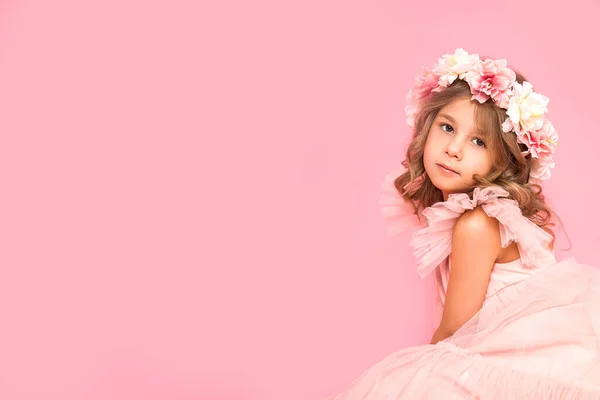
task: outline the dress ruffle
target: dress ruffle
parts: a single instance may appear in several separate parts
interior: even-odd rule
[[[571,258],[535,272],[530,278],[505,288],[487,300],[480,312],[449,338],[435,345],[414,346],[391,354],[370,368],[354,381],[347,390],[331,400],[364,400],[409,399],[413,400],[462,399],[500,400],[511,399],[559,400],[600,400],[600,292],[600,269],[578,264]]]
[[[450,255],[452,244],[452,232],[457,219],[466,211],[481,206],[487,215],[499,221],[502,247],[506,247],[516,241],[523,265],[532,268],[546,265],[555,261],[553,253],[548,249],[552,239],[551,235],[523,216],[517,202],[507,198],[510,194],[505,190],[496,186],[474,189],[472,199],[465,193],[451,194],[446,201],[437,203],[423,210],[422,215],[426,220],[426,225],[419,220],[412,207],[398,192],[393,181],[406,170],[402,168],[397,168],[386,176],[382,185],[381,204],[383,217],[388,223],[388,234],[394,235],[409,229],[421,228],[413,233],[411,243],[417,263],[417,272],[422,278],[428,275]]]
[[[422,227],[423,224],[416,213],[412,205],[401,196],[394,184],[395,180],[407,170],[401,166],[396,168],[386,175],[382,184],[380,199],[381,210],[383,218],[387,221],[389,235],[396,235],[402,232],[413,229]]]

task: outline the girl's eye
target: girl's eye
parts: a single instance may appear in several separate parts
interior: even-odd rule
[[[442,123],[440,126],[442,129],[443,130],[448,133],[452,133],[453,131],[453,130],[452,126],[446,123]],[[447,129],[444,128],[447,127]]]
[[[478,138],[475,138],[474,140],[473,138],[473,142],[476,146],[481,147],[485,147],[485,143],[482,139]]]

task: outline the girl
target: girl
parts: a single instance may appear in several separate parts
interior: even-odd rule
[[[548,98],[536,92],[523,76],[507,66],[506,61],[486,58],[457,49],[455,53],[442,56],[436,65],[417,79],[407,98],[407,121],[414,131],[403,166],[385,177],[382,199],[383,211],[393,234],[407,227],[415,227],[412,242],[420,277],[435,273],[441,308],[438,326],[429,345],[413,347],[388,356],[355,380],[347,391],[336,396],[335,400],[432,399],[600,399],[600,270],[576,263],[572,258],[556,263],[553,252],[555,215],[545,202],[539,182],[549,177],[558,136],[546,116]]]

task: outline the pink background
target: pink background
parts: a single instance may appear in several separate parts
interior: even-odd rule
[[[424,1],[220,1],[74,1],[7,0],[0,5],[0,214],[0,399],[203,399],[292,400],[321,399],[341,391],[364,370],[390,352],[429,340],[431,333],[431,281],[419,281],[406,237],[387,238],[377,201],[382,176],[401,161],[409,130],[404,121],[404,97],[416,73],[456,47],[507,60],[532,80],[536,89],[551,98],[549,115],[561,136],[556,168],[546,190],[566,224],[575,247],[557,257],[575,256],[581,263],[600,264],[595,228],[600,218],[590,207],[598,192],[597,171],[600,166],[597,104],[600,87],[597,75],[600,2],[591,0],[552,4],[546,1],[462,2]],[[560,234],[559,248],[569,244]]]

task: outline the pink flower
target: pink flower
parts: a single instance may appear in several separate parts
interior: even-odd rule
[[[531,177],[537,180],[543,180],[548,179],[551,175],[549,170],[555,166],[552,156],[556,149],[558,142],[558,135],[552,124],[545,118],[540,129],[533,131],[525,131],[518,135],[518,141],[526,145],[533,158],[532,163],[532,169],[530,173]]]
[[[428,69],[424,69],[424,74],[415,78],[414,87],[415,88],[414,95],[417,100],[420,100],[430,95],[432,91],[440,91],[442,88],[439,87],[439,82],[440,76]]]
[[[479,63],[479,68],[471,71],[466,74],[465,79],[471,87],[472,99],[483,103],[491,97],[500,108],[507,108],[509,103],[510,88],[516,80],[516,73],[508,67],[506,60],[500,60],[486,59]]]
[[[535,180],[545,180],[551,177],[550,169],[554,168],[555,164],[550,157],[546,158],[532,159],[532,168],[530,172],[530,176]]]
[[[419,76],[415,78],[414,87],[408,93],[406,97],[406,122],[411,128],[414,127],[414,119],[420,107],[420,102],[434,91],[439,88],[439,76],[427,69],[425,69],[423,75]]]
[[[412,128],[414,128],[414,123],[415,117],[419,109],[419,102],[414,93],[414,90],[411,89],[408,93],[406,97],[406,105],[405,109],[406,115],[406,123]]]
[[[557,146],[558,140],[557,132],[549,120],[544,119],[543,124],[540,129],[533,131],[527,131],[518,136],[518,141],[526,145],[534,158],[547,158],[553,154]]]

